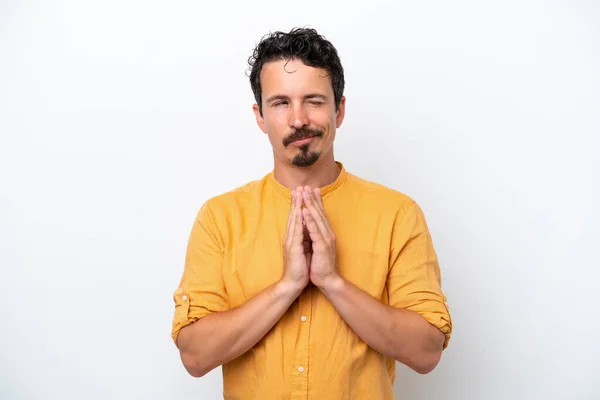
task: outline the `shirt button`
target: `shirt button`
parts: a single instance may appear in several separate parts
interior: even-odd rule
[[[187,300],[187,296],[185,295],[183,295],[182,298],[183,301],[186,301]]]
[[[300,367],[299,365],[298,370],[300,373],[304,372],[304,369],[301,365]]]
[[[303,315],[302,315],[300,319],[301,319],[302,322],[305,322],[307,319],[307,317]]]

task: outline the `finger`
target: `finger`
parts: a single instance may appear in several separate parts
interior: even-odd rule
[[[302,225],[303,219],[301,208],[297,207],[295,209],[295,218],[293,236],[293,244],[296,245],[302,245],[304,239],[303,224]]]
[[[305,201],[309,210],[311,215],[315,221],[316,224],[323,238],[330,236],[330,230],[327,223],[326,219],[324,215],[318,208],[315,201],[312,196],[312,192],[310,191],[305,194]]]
[[[320,190],[320,188],[315,188],[314,193],[314,195],[317,200],[317,202],[323,212],[325,211],[321,193]]]
[[[302,211],[305,207],[306,206],[304,202],[303,196],[304,188],[301,186],[299,186],[297,190],[298,196],[298,201],[301,217],[302,215]],[[302,225],[305,226],[305,222],[303,216],[302,219]]]
[[[295,192],[295,206],[293,218],[293,229],[291,233],[292,244],[302,244],[304,236],[303,227],[302,204],[303,204],[302,197],[302,187],[298,187]]]
[[[321,214],[319,214],[313,201],[307,196],[306,200],[307,206],[304,213],[307,224],[308,229],[310,222],[310,226],[309,233],[313,242],[320,243],[326,238],[327,232],[326,228],[323,227]]]
[[[289,234],[291,221],[294,214],[293,209],[294,211],[294,202],[295,192],[293,189],[291,192],[291,198],[290,211],[289,211],[287,223],[284,238],[288,239],[287,238]]]
[[[312,192],[312,198],[317,208],[329,231],[331,230],[325,211],[324,206],[320,192],[320,188],[315,188]]]
[[[314,193],[313,195],[318,206],[318,210],[319,210],[326,227],[327,227],[328,232],[333,236],[333,231],[330,224],[325,211],[324,205],[320,188],[315,188]]]
[[[290,209],[288,228],[286,239],[286,244],[288,247],[293,243],[293,239],[296,221],[296,214],[299,208],[298,205],[298,192],[294,190],[293,194],[292,205],[291,211]]]
[[[311,190],[307,187],[306,193],[308,194],[308,201],[312,202],[315,207],[319,212],[322,218],[326,218],[325,217],[324,209],[322,209],[321,204],[323,203],[319,203],[318,199],[316,198],[320,197],[315,194],[318,189],[316,188],[313,190]]]
[[[323,242],[323,237],[320,231],[317,223],[312,213],[309,208],[303,209],[303,214],[309,234],[311,239],[315,244]]]

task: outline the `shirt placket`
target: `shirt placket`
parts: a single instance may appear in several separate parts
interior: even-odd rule
[[[293,390],[292,399],[295,400],[303,399],[304,400],[308,398],[308,383],[309,361],[309,349],[310,329],[312,318],[311,312],[312,308],[312,290],[309,288],[302,293],[299,297],[299,311],[298,316],[299,320],[298,339],[296,345],[294,368],[292,372],[292,384]]]

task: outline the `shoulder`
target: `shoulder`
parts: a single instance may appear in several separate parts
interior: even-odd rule
[[[266,182],[267,176],[262,177],[262,178],[248,182],[225,192],[213,196],[204,201],[200,209],[200,214],[209,214],[218,219],[224,218],[231,213],[241,209],[250,204],[256,199],[264,187]]]
[[[409,195],[399,190],[383,184],[363,178],[354,174],[348,173],[347,183],[350,190],[360,196],[361,202],[365,202],[372,206],[385,209],[391,211],[400,211],[405,210],[416,204],[415,200]]]
[[[425,214],[419,203],[411,196],[397,189],[353,175],[349,175],[348,180],[352,192],[358,193],[357,197],[360,205],[359,210],[365,210],[363,214],[371,218],[375,218],[381,224],[386,222],[393,232],[411,232],[417,230],[428,230]]]

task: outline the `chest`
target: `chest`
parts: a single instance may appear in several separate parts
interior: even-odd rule
[[[229,233],[224,260],[223,271],[226,288],[232,307],[239,306],[281,278],[283,270],[283,242],[289,217],[289,204],[282,203],[253,207],[252,211],[240,210],[234,229]],[[380,299],[384,293],[389,267],[389,250],[391,230],[389,219],[379,214],[377,210],[364,210],[357,206],[345,205],[331,205],[325,202],[325,209],[328,220],[336,236],[336,261],[341,275],[354,284],[374,297]]]

